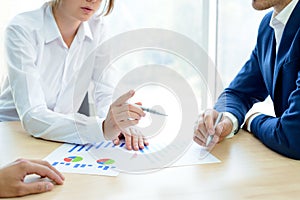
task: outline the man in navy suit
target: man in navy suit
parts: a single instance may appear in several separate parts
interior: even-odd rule
[[[285,156],[295,159],[300,159],[300,2],[297,0],[252,0],[252,6],[259,11],[273,7],[273,11],[267,14],[262,20],[258,32],[257,43],[249,59],[228,87],[223,91],[215,105],[214,109],[210,109],[201,114],[199,118],[198,124],[195,128],[194,139],[200,145],[204,146],[209,135],[214,135],[210,147],[221,141],[226,137],[234,135],[242,124],[244,124],[243,128],[252,133],[269,148]],[[264,101],[268,95],[273,100],[276,117],[270,116],[260,113],[256,113],[249,116],[245,121],[245,116],[254,103]],[[219,112],[224,112],[223,118],[214,130],[213,125],[217,117]]]

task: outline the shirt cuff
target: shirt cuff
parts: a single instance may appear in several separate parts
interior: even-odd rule
[[[224,112],[223,115],[229,118],[231,121],[233,125],[232,129],[230,134],[225,137],[227,138],[232,138],[237,132],[239,130],[238,125],[238,121],[236,117],[231,113],[229,112]]]
[[[84,143],[93,143],[106,140],[104,137],[102,128],[102,124],[104,120],[104,118],[100,118],[97,116],[93,117],[89,117],[87,122],[86,123],[86,128],[84,131],[78,130],[80,134],[81,140]]]
[[[255,114],[250,117],[246,128],[248,132],[251,132],[251,124],[255,117],[256,117],[262,114],[263,113],[257,113]]]

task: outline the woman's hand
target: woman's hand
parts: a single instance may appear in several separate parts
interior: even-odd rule
[[[103,124],[103,127],[104,137],[109,140],[112,140],[116,138],[122,133],[125,135],[129,135],[132,133],[126,130],[128,128],[132,126],[137,125],[140,119],[145,116],[145,114],[142,109],[137,106],[132,105],[127,103],[128,99],[129,99],[134,95],[134,91],[130,89],[130,91],[126,93],[120,97],[111,105],[107,116]],[[127,138],[129,144],[129,137],[124,136]],[[136,141],[136,137],[133,137],[134,141]]]
[[[128,150],[133,150],[137,151],[140,149],[144,149],[144,147],[149,145],[149,144],[146,138],[145,139],[141,132],[137,127],[130,127],[126,129],[126,132],[122,132],[118,137],[118,138],[113,140],[113,141],[115,145],[119,145],[121,140],[124,140],[125,138],[125,145]]]

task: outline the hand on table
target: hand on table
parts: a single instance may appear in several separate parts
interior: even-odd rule
[[[127,149],[129,150],[133,150],[137,151],[140,149],[144,149],[144,147],[149,145],[148,141],[145,139],[140,130],[136,127],[128,127],[130,128],[126,128],[126,132],[120,134],[117,139],[114,139],[113,141],[115,145],[119,145],[121,140],[125,139],[125,144]]]
[[[5,167],[0,169],[0,197],[9,197],[24,196],[30,194],[41,193],[53,190],[54,184],[48,181],[44,180],[38,181],[40,182],[25,183],[24,180],[27,175],[34,174],[39,175],[43,178],[47,177],[54,182],[59,185],[63,184],[64,178],[62,174],[47,162],[42,160],[33,160],[19,159]]]

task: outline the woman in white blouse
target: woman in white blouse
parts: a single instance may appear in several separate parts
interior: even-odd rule
[[[136,125],[145,113],[139,108],[125,102],[134,95],[134,91],[130,91],[111,104],[110,99],[113,88],[103,86],[99,78],[103,70],[100,62],[92,65],[85,65],[87,59],[92,52],[99,47],[104,37],[104,27],[103,16],[97,12],[102,4],[106,4],[105,15],[109,14],[113,7],[114,0],[54,0],[44,4],[40,9],[20,14],[13,18],[6,30],[5,46],[7,55],[8,75],[5,81],[0,98],[0,121],[10,121],[21,120],[23,126],[32,136],[49,140],[80,144],[97,142],[106,139],[114,139],[117,144],[120,134],[125,136],[126,148],[137,150],[148,143],[143,137],[128,133],[128,127]],[[90,84],[93,83],[95,89],[93,94],[96,108],[96,116],[90,117],[77,113]],[[106,90],[102,88],[111,88]]]

